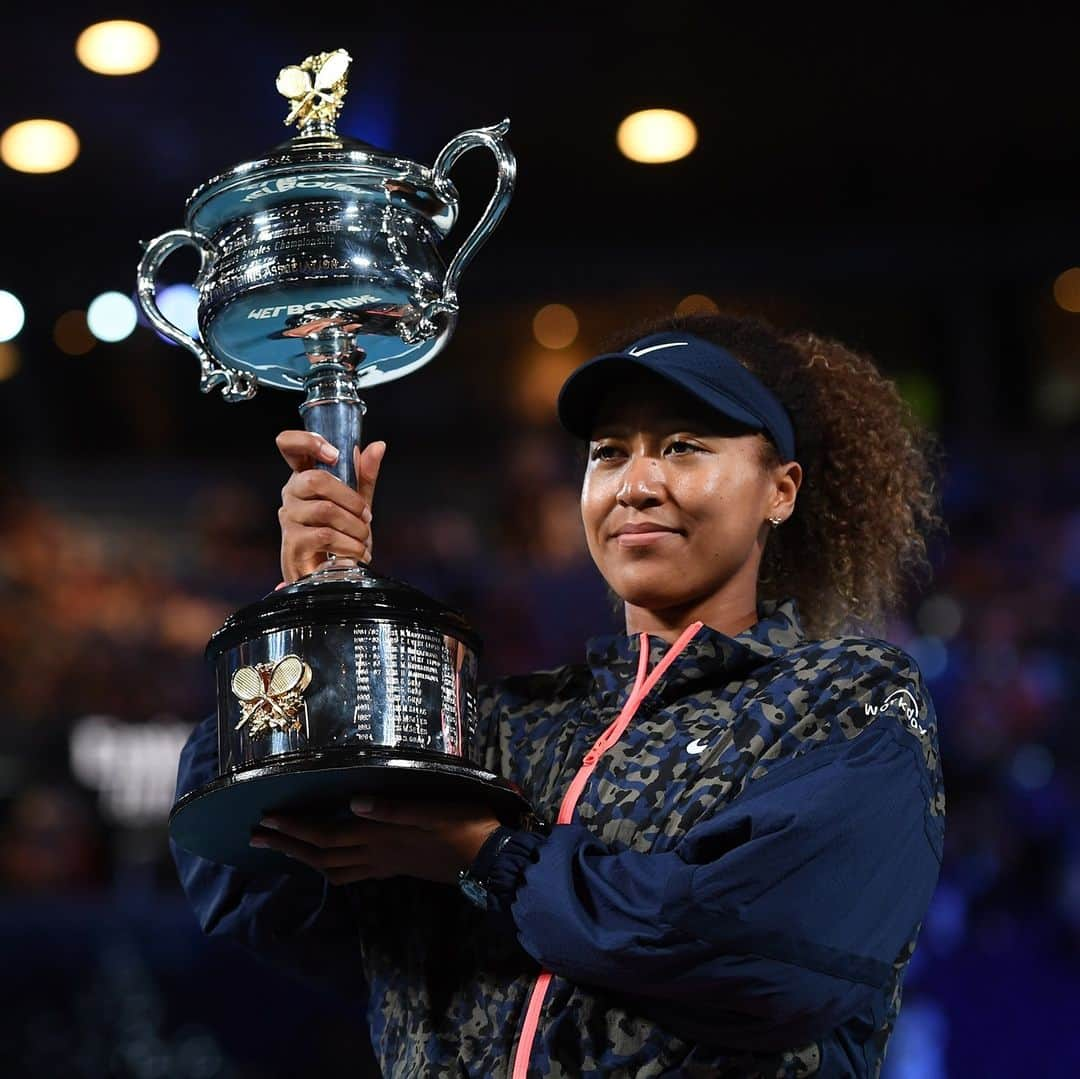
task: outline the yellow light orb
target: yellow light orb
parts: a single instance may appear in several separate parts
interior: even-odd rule
[[[514,403],[520,415],[531,422],[542,423],[550,421],[554,416],[558,392],[568,376],[586,357],[578,347],[554,351],[540,348],[523,357],[519,365],[514,388]]]
[[[674,310],[677,315],[692,315],[715,314],[719,312],[719,307],[711,298],[702,294],[691,294],[681,300]]]
[[[128,20],[110,20],[94,24],[86,28],[78,37],[75,48],[78,60],[91,71],[106,75],[129,75],[145,70],[155,62],[159,53],[159,41],[153,30],[144,24]]]
[[[79,140],[73,129],[63,122],[46,119],[33,119],[17,123],[8,128],[0,138],[0,159],[11,168],[21,172],[38,174],[55,172],[66,168],[74,162],[79,152]]]
[[[0,381],[7,380],[19,371],[20,364],[20,354],[18,348],[10,342],[2,342],[0,346]]]
[[[96,342],[87,325],[86,312],[77,310],[70,310],[60,316],[54,326],[53,337],[58,348],[67,355],[74,356],[84,355],[92,349]]]
[[[1062,272],[1055,281],[1053,287],[1054,298],[1059,306],[1064,310],[1071,313],[1080,313],[1080,267],[1073,267]]]
[[[677,111],[666,109],[650,109],[634,113],[624,119],[618,128],[616,140],[619,149],[627,158],[642,163],[665,163],[678,160],[690,154],[696,146],[698,137],[696,127],[689,117]]]
[[[549,304],[539,310],[533,318],[533,331],[536,341],[545,348],[556,350],[565,348],[572,344],[578,335],[579,323],[576,315],[572,309],[562,304]]]

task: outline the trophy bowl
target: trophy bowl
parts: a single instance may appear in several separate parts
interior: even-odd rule
[[[139,266],[137,291],[141,307],[154,328],[200,358],[204,392],[220,385],[229,400],[249,398],[258,385],[303,390],[312,362],[304,340],[321,329],[335,326],[354,336],[359,349],[351,358],[358,385],[367,387],[404,376],[431,360],[452,335],[458,311],[457,288],[462,272],[505,213],[515,182],[516,162],[503,141],[510,121],[461,133],[442,149],[430,169],[335,132],[332,120],[344,94],[344,73],[339,96],[302,124],[301,134],[279,145],[265,158],[241,164],[197,187],[187,201],[185,227],[165,233],[148,244]],[[473,147],[485,147],[495,156],[498,168],[495,191],[477,224],[446,267],[438,247],[458,218],[458,194],[447,172],[462,154]],[[201,261],[197,276],[199,341],[163,316],[156,302],[156,276],[165,259],[184,245],[196,249]],[[340,53],[322,54],[324,71]]]
[[[203,393],[219,387],[228,402],[250,399],[261,385],[303,391],[303,424],[339,448],[337,463],[320,466],[355,488],[353,448],[361,443],[364,388],[405,376],[429,361],[446,345],[457,321],[459,275],[506,211],[515,180],[516,163],[504,140],[509,122],[464,132],[446,145],[430,169],[335,132],[350,56],[339,49],[283,69],[276,83],[301,131],[263,158],[239,165],[196,188],[187,203],[184,228],[165,233],[146,245],[138,270],[138,301],[154,328],[198,357]],[[331,551],[318,571],[233,614],[211,639],[206,650],[217,680],[218,777],[179,799],[170,816],[170,832],[179,845],[216,861],[248,868],[294,869],[296,865],[276,852],[248,846],[260,817],[275,811],[346,813],[349,796],[359,793],[399,794],[403,797],[483,800],[506,822],[530,822],[529,806],[516,786],[484,770],[468,756],[476,727],[478,638],[461,613],[365,564],[335,558]],[[487,148],[497,160],[497,183],[483,215],[446,265],[439,247],[457,219],[458,196],[447,172],[461,154],[474,147]],[[198,251],[198,340],[170,322],[158,308],[156,277],[166,258],[185,245]]]

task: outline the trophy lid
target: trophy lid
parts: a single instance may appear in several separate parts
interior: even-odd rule
[[[186,203],[186,225],[193,230],[209,237],[223,224],[238,217],[304,199],[325,198],[376,198],[423,214],[443,236],[456,219],[458,196],[452,182],[426,167],[368,143],[336,132],[336,120],[346,93],[346,77],[351,58],[345,49],[309,56],[299,65],[287,66],[278,74],[277,89],[291,103],[285,124],[298,124],[300,133],[274,147],[266,156],[236,166],[196,187]]]

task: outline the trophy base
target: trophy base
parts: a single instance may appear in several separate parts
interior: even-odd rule
[[[170,814],[169,834],[180,847],[215,862],[250,871],[267,872],[300,872],[307,867],[273,850],[251,847],[249,841],[260,820],[267,814],[292,812],[332,819],[355,819],[348,807],[349,798],[363,794],[420,800],[471,801],[486,803],[503,822],[513,825],[531,811],[527,800],[514,785],[460,758],[442,757],[429,751],[374,746],[281,756],[263,765],[224,775],[180,798]]]

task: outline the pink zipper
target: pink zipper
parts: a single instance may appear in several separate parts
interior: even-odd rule
[[[618,741],[636,713],[640,704],[666,670],[704,623],[698,621],[691,624],[671,646],[646,679],[646,673],[650,647],[647,633],[639,634],[639,662],[634,686],[619,716],[599,737],[585,756],[561,803],[556,823],[561,825],[570,824],[578,801],[602,754]],[[512,1079],[527,1079],[528,1066],[546,993],[553,976],[551,972],[542,971],[531,988],[521,1032],[514,1058]]]

